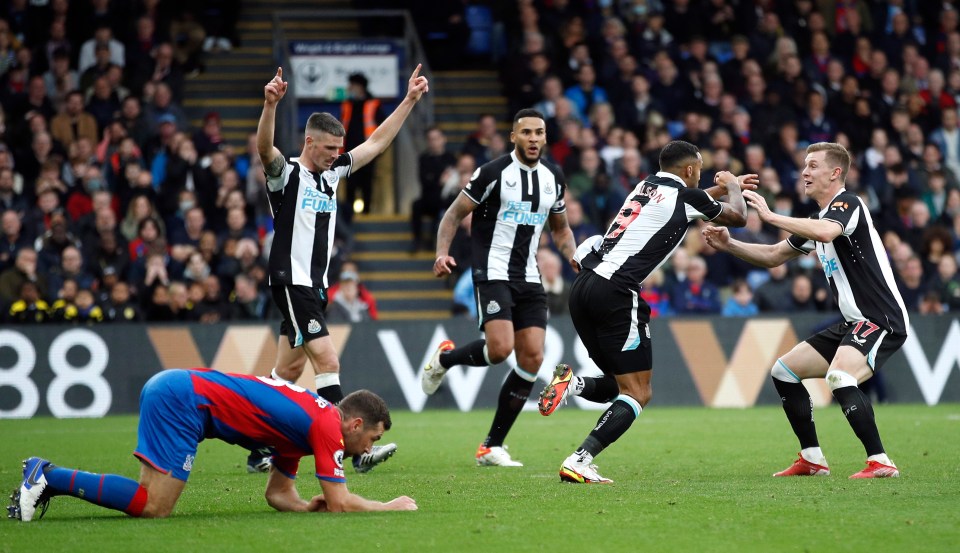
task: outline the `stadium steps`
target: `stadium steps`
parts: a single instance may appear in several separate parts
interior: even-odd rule
[[[446,286],[446,280],[435,278],[432,272],[434,257],[432,252],[409,253],[409,247],[412,240],[409,217],[397,215],[357,215],[353,223],[354,245],[350,258],[358,263],[361,274],[361,279],[376,298],[380,320],[446,319],[450,317],[452,293]]]
[[[195,77],[186,80],[183,106],[193,128],[201,128],[204,115],[213,110],[221,115],[222,132],[227,142],[239,151],[245,151],[248,134],[255,132],[263,104],[263,87],[276,70],[272,54],[273,12],[280,10],[315,10],[352,9],[351,0],[246,0],[241,9],[237,30],[240,44],[228,52],[207,53],[205,60],[206,70]],[[310,40],[318,38],[349,38],[359,36],[357,22],[350,20],[317,20],[284,21],[283,26],[288,40]]]
[[[492,113],[498,120],[497,129],[506,136],[511,128],[507,99],[501,95],[501,85],[496,71],[488,70],[459,70],[457,71],[438,71],[433,74],[432,79],[431,94],[434,94],[435,122],[446,134],[450,151],[459,152],[468,136],[476,129],[476,120],[481,113]]]

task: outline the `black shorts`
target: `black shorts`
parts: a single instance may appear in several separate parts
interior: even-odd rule
[[[291,347],[296,348],[311,340],[329,335],[324,315],[327,305],[327,297],[325,289],[316,289],[306,286],[296,286],[276,285],[271,287],[271,292],[274,300],[283,317],[280,327],[280,333],[287,336]]]
[[[626,289],[609,281],[590,270],[583,270],[578,275],[571,289],[570,314],[575,327],[591,358],[605,375],[622,375],[652,369],[652,351],[649,325],[650,307],[639,295],[639,291]]]
[[[497,281],[485,281],[476,284],[477,304],[479,327],[482,330],[487,322],[493,320],[511,320],[515,331],[530,327],[546,328],[547,314],[546,293],[541,283]]]
[[[908,336],[899,334],[892,334],[871,321],[859,321],[854,323],[848,322],[842,322],[829,327],[807,339],[807,343],[830,363],[841,345],[852,346],[867,357],[868,366],[874,371],[880,368],[892,354],[900,349]]]

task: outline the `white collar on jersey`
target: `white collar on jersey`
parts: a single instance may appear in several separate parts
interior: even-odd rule
[[[515,148],[510,154],[514,162],[516,162],[519,167],[523,170],[530,172],[536,171],[539,166],[539,159],[537,164],[532,167],[528,166],[519,159],[516,153]]]
[[[669,178],[676,181],[684,187],[686,187],[686,183],[678,176],[674,174],[668,172],[662,171],[658,171],[655,176],[665,178]]]

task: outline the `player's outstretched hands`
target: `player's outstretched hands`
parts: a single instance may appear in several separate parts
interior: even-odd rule
[[[437,278],[449,275],[452,273],[452,269],[457,266],[457,264],[453,257],[448,255],[447,255],[437,257],[433,269],[434,274]]]
[[[764,198],[759,194],[753,191],[744,191],[743,196],[748,206],[756,210],[762,221],[767,222],[772,214]]]
[[[411,76],[408,82],[408,86],[407,97],[415,102],[419,101],[423,94],[429,92],[429,84],[428,79],[424,76],[418,75],[422,67],[422,64],[418,64]]]
[[[386,503],[386,509],[394,511],[414,511],[419,509],[414,499],[407,496],[400,496]]]
[[[282,67],[278,67],[276,75],[264,86],[264,94],[266,103],[271,104],[275,104],[280,101],[287,91],[288,83],[282,80]]]
[[[756,190],[760,182],[758,174],[746,174],[737,176],[737,181],[740,186],[742,191],[749,191]]]
[[[726,227],[722,226],[715,226],[714,225],[703,227],[702,234],[707,244],[718,251],[726,251],[728,247],[730,235]]]

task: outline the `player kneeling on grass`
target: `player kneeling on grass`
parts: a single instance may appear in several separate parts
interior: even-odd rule
[[[344,456],[366,454],[392,424],[387,406],[379,396],[365,389],[351,393],[335,406],[309,390],[270,378],[219,373],[208,369],[172,370],[160,372],[148,381],[141,392],[138,444],[134,454],[142,462],[139,482],[118,475],[89,473],[61,467],[37,456],[24,461],[22,485],[12,494],[7,516],[27,522],[42,517],[52,496],[69,495],[137,517],[159,518],[170,515],[184,487],[195,460],[199,442],[209,437],[250,448],[269,447],[273,452],[273,465],[265,492],[267,503],[278,511],[333,512],[418,509],[414,500],[404,495],[385,503],[362,498],[347,491],[343,467]],[[313,454],[323,494],[307,499],[300,498],[294,483],[301,457]]]

